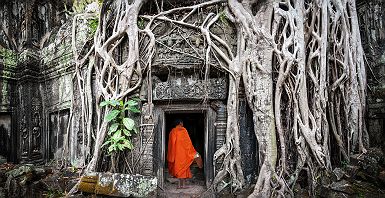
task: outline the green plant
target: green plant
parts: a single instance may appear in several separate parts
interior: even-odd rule
[[[94,19],[90,19],[88,22],[88,27],[89,25],[91,35],[95,35],[98,25],[99,21],[98,22],[98,18],[92,18]]]
[[[138,22],[137,20],[137,24],[139,28],[140,29],[144,29],[145,27],[145,22],[143,18],[139,18]]]
[[[76,173],[78,169],[74,166],[72,166],[68,168],[69,171],[73,173]]]
[[[346,168],[349,163],[348,161],[344,160],[342,161],[341,162],[342,168]]]
[[[9,66],[15,66],[17,63],[17,57],[15,52],[11,50],[3,48],[0,48],[0,60],[2,60],[4,64],[4,65]]]
[[[221,11],[219,15],[219,20],[223,25],[228,26],[229,25],[227,19],[227,17],[224,11]]]
[[[49,198],[53,198],[62,197],[65,195],[64,193],[57,189],[51,189],[51,187],[45,194],[44,193],[45,197]]]
[[[112,110],[105,116],[105,121],[109,123],[108,137],[101,147],[108,146],[108,154],[118,151],[122,151],[126,149],[132,150],[134,147],[131,140],[132,133],[137,133],[137,128],[135,125],[135,121],[127,116],[129,112],[136,113],[140,113],[140,111],[137,107],[138,103],[136,99],[131,99],[125,102],[114,100],[107,100],[100,103],[100,107],[109,106]]]

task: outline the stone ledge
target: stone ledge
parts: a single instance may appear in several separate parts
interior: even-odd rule
[[[115,196],[122,197],[131,197],[129,196],[138,197],[148,197],[155,194],[157,187],[157,177],[138,175],[134,175],[115,173],[93,172],[95,173],[90,173],[82,177],[79,186],[79,191],[85,192],[103,195]]]

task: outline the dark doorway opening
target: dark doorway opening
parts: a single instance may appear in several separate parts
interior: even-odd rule
[[[7,113],[0,113],[0,155],[7,159],[7,161],[10,161],[11,159],[11,148],[13,143],[10,141],[12,140],[11,137],[12,136],[11,131],[11,115]]]
[[[66,132],[69,119],[70,110],[66,109],[54,112],[49,115],[50,116],[49,125],[50,129],[49,138],[49,159],[60,159],[62,152],[64,139],[64,135]]]
[[[188,112],[184,113],[174,112],[170,112],[165,114],[165,155],[165,159],[167,159],[168,141],[170,131],[175,127],[175,120],[179,119],[183,120],[184,126],[188,132],[193,145],[196,150],[202,157],[203,161],[204,159],[206,154],[205,147],[206,142],[205,133],[205,113],[201,112]],[[190,168],[192,174],[192,178],[188,180],[188,185],[195,186],[201,186],[198,188],[203,188],[205,185],[205,176],[204,169],[199,169],[194,161]],[[164,168],[165,174],[164,172],[166,188],[176,188],[177,180],[176,178],[173,178],[169,175],[167,165],[167,161],[165,160]],[[205,168],[205,160],[203,163]]]

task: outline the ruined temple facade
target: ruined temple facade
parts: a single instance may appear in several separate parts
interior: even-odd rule
[[[0,18],[2,26],[0,33],[0,83],[1,87],[0,102],[0,111],[1,155],[5,156],[9,161],[25,163],[27,162],[36,163],[43,163],[55,149],[49,140],[54,138],[47,132],[49,131],[50,117],[53,113],[62,109],[69,109],[60,102],[65,102],[65,97],[60,99],[54,99],[56,93],[49,93],[49,88],[46,83],[50,83],[49,79],[53,79],[57,83],[61,81],[62,76],[70,77],[69,70],[57,76],[58,70],[65,70],[64,65],[50,64],[42,64],[42,57],[41,42],[48,33],[62,24],[66,17],[61,13],[63,8],[55,3],[55,1],[1,1],[0,5]],[[48,66],[55,67],[55,69],[48,70]],[[59,91],[67,91],[62,86]],[[55,100],[55,104],[49,103]]]
[[[7,148],[0,153],[10,161],[21,163],[44,163],[60,158],[64,143],[68,144],[71,165],[80,166],[85,161],[82,146],[84,139],[79,126],[80,106],[74,78],[74,63],[71,51],[71,36],[72,20],[55,1],[34,2],[10,1],[1,7],[1,21],[4,21],[7,27],[13,27],[9,32],[0,32],[0,40],[2,44],[0,59],[0,84],[2,88],[0,112],[1,147]],[[226,129],[227,115],[226,109],[228,85],[228,77],[225,72],[213,66],[206,82],[202,69],[203,59],[203,37],[197,32],[187,29],[166,27],[157,28],[157,50],[151,73],[152,86],[144,84],[138,92],[141,100],[142,116],[138,119],[142,135],[142,144],[148,144],[143,155],[143,174],[158,176],[161,187],[167,170],[165,160],[168,134],[176,118],[182,118],[196,148],[203,158],[205,164],[204,177],[205,184],[211,184],[217,166],[213,162],[213,154],[224,142]],[[253,129],[251,112],[247,105],[244,93],[240,93],[241,142],[243,166],[246,179],[250,182],[255,178],[257,158],[256,140]],[[78,20],[76,40],[79,46],[84,44],[90,35],[90,29],[86,20]],[[232,28],[225,30],[217,28],[218,33],[235,45],[236,34]],[[146,113],[148,108],[148,91],[150,87],[152,91],[154,118],[148,118]],[[7,37],[9,33],[17,34],[14,48],[9,48],[10,44]],[[67,143],[65,136],[72,111],[73,112],[72,127],[69,131]],[[35,10],[31,14],[28,9]],[[203,16],[196,20],[204,20]]]
[[[73,79],[74,63],[71,51],[71,38],[72,18],[64,10],[64,1],[26,1],[17,0],[0,3],[0,23],[7,27],[7,31],[0,30],[0,155],[5,156],[8,161],[20,163],[44,163],[60,158],[64,143],[68,144],[71,163],[75,166],[81,165],[85,160],[81,146],[84,140],[78,119],[72,119],[73,127],[67,130],[68,122],[72,111],[75,118],[80,118],[80,105],[76,105],[78,101]],[[172,121],[177,118],[182,118],[198,151],[202,154],[205,164],[204,175],[206,184],[210,184],[216,170],[216,164],[213,164],[213,154],[222,144],[225,138],[227,115],[226,108],[228,85],[226,73],[213,66],[207,81],[201,69],[203,38],[194,31],[181,28],[159,27],[157,31],[157,50],[151,73],[152,86],[144,84],[138,92],[141,100],[142,115],[139,119],[143,144],[148,144],[143,155],[143,173],[158,176],[161,187],[165,176],[165,156],[168,134],[172,126]],[[373,90],[369,90],[368,128],[374,144],[383,144],[384,135],[385,103],[384,99],[385,75],[385,66],[383,45],[385,41],[385,19],[382,11],[385,7],[382,1],[358,1],[358,10],[362,27],[361,32],[367,57],[373,68],[369,71],[376,74],[376,78],[368,74]],[[244,94],[240,91],[240,121],[242,165],[246,180],[250,182],[255,178],[257,159],[256,140],[253,129],[252,113],[248,107]],[[90,35],[90,30],[87,21],[80,21],[77,30],[77,43],[84,44]],[[218,34],[223,36],[229,43],[234,43],[235,33],[232,28],[224,30],[218,27]],[[153,105],[154,117],[148,117],[146,113],[149,109],[149,105]],[[151,89],[153,104],[148,103],[148,89]],[[376,17],[377,23],[370,23],[372,17]],[[65,136],[69,130],[67,142]],[[374,12],[366,12],[370,8]]]

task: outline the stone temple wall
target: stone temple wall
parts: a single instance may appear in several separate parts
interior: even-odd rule
[[[371,146],[381,146],[384,151],[385,149],[385,0],[370,0],[372,1],[359,0],[357,4],[361,36],[364,50],[366,55],[368,90],[367,104],[368,108],[367,115],[366,114],[368,131]]]
[[[71,108],[71,100],[73,100],[74,122],[68,141],[71,153],[71,161],[73,165],[81,164],[84,160],[80,146],[83,142],[80,137],[82,133],[79,129],[79,108],[77,95],[73,95],[73,77],[74,67],[70,44],[72,19],[63,13],[62,2],[53,0],[33,1],[15,0],[11,1],[0,1],[0,23],[7,27],[7,31],[0,30],[0,145],[2,149],[0,155],[5,155],[9,161],[22,162],[43,163],[60,156]],[[359,0],[357,4],[361,28],[361,34],[367,62],[369,66],[367,71],[368,81],[368,103],[367,124],[372,146],[381,144],[385,151],[385,21],[385,0]],[[186,50],[182,40],[188,38],[191,45],[196,47],[198,53],[202,53],[203,38],[193,32],[184,31],[171,34],[157,41],[158,49],[154,63],[154,97],[160,103],[164,104],[177,97],[181,99],[192,98],[199,95],[199,92],[188,93],[170,92],[170,94],[158,94],[165,90],[178,90],[179,83],[195,83],[198,92],[202,78],[193,75],[190,71],[199,71],[199,66],[203,62],[198,58],[193,58],[167,52],[169,46],[173,46],[177,50]],[[255,145],[247,144],[248,139],[255,138],[252,133],[252,124],[245,120],[240,126],[248,130],[244,132],[243,144],[248,153],[243,153],[243,164],[248,175],[252,175],[254,170],[248,164],[246,159],[255,157]],[[87,21],[79,21],[77,41],[80,47],[85,41],[89,33],[87,26]],[[215,86],[217,82],[224,83],[221,75],[214,76],[210,82]],[[157,35],[164,34],[170,27],[160,27]],[[242,113],[248,107],[244,99],[241,103]],[[144,105],[147,99],[144,86],[142,98]],[[241,120],[247,119],[250,115],[243,114]],[[181,81],[180,75],[190,76]],[[218,96],[224,103],[226,96]],[[226,93],[222,91],[218,93],[213,91],[213,95]],[[174,75],[169,75],[170,67]],[[194,50],[188,54],[194,55]],[[218,125],[217,129],[223,130]],[[178,72],[183,70],[187,72]]]
[[[0,22],[7,28],[0,31],[0,134],[0,147],[6,147],[6,153],[8,161],[27,163],[43,163],[56,158],[60,158],[70,111],[72,96],[72,80],[74,68],[71,49],[71,28],[72,22],[71,18],[63,12],[63,2],[50,0],[40,1],[30,1],[14,0],[0,4]],[[84,44],[89,30],[85,26],[87,21],[80,21],[78,29],[79,33],[77,39],[79,46]],[[77,135],[70,135],[71,146],[78,146]],[[75,165],[80,157],[75,151],[71,158]],[[77,132],[76,127],[70,131]]]

